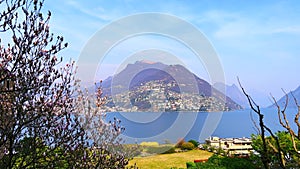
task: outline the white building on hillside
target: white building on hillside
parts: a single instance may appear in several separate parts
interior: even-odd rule
[[[248,138],[225,138],[213,137],[209,137],[209,138],[205,140],[207,145],[212,146],[210,147],[220,148],[226,152],[230,156],[249,155],[253,150],[252,145],[251,147],[252,140]]]

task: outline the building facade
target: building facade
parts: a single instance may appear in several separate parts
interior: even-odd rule
[[[251,145],[252,144],[252,140],[249,138],[225,138],[213,137],[209,137],[209,138],[205,140],[206,144],[211,147],[218,148],[220,148],[226,152],[228,156],[249,156],[253,150],[253,149]]]

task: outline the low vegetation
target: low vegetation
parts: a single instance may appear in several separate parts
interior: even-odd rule
[[[167,169],[174,168],[172,169],[179,168],[186,168],[186,161],[202,160],[206,160],[214,153],[208,151],[200,150],[196,147],[200,144],[194,140],[190,140],[187,142],[182,138],[177,141],[176,145],[168,143],[169,144],[160,144],[156,142],[142,142],[139,146],[140,150],[140,154],[132,159],[129,163],[128,168],[133,166],[137,166],[143,168],[169,168]]]
[[[159,154],[168,154],[175,153],[175,149],[174,144],[161,144],[161,145],[157,142],[143,142],[138,145],[135,145],[135,157],[140,156],[144,157],[145,156],[149,156]],[[127,147],[129,146],[128,144]]]
[[[189,142],[185,142],[181,145],[181,149],[184,150],[193,150],[195,147],[193,143]]]
[[[204,163],[200,162],[196,163],[191,162],[187,162],[187,168],[190,169],[246,169],[244,168],[251,169],[256,169],[257,167],[252,161],[252,159],[244,158],[236,158],[238,157],[232,158],[224,156],[214,155],[210,157],[207,162]]]
[[[198,141],[194,140],[189,140],[188,142],[192,143],[194,146],[194,147],[198,147],[200,144]]]
[[[143,157],[136,157],[129,161],[129,165],[127,166],[132,166],[136,165],[141,168],[158,168],[162,169],[179,168],[186,168],[186,162],[190,161],[194,161],[196,159],[208,159],[213,153],[201,150],[192,150],[190,151],[182,152],[178,153],[166,154],[159,154],[151,156]]]

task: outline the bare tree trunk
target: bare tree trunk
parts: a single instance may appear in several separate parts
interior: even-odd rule
[[[258,116],[259,118],[259,127],[260,131],[259,132],[262,140],[263,148],[261,153],[260,151],[262,162],[265,168],[266,169],[270,169],[270,165],[271,159],[270,161],[270,156],[268,153],[266,137],[265,132],[268,131],[275,140],[277,145],[278,149],[277,155],[279,160],[279,164],[281,168],[285,168],[285,164],[283,159],[282,156],[282,150],[280,146],[278,138],[274,135],[270,128],[268,128],[265,124],[263,120],[264,119],[264,115],[261,112],[260,108],[254,101],[251,97],[245,90],[242,86],[239,80],[238,78],[238,80],[239,84],[243,92],[243,93],[247,98],[251,108]]]
[[[288,131],[291,136],[293,145],[293,147],[296,153],[300,155],[300,152],[297,147],[295,139],[299,140],[300,138],[300,125],[299,121],[300,111],[300,107],[297,100],[292,93],[291,93],[295,103],[298,109],[298,111],[296,115],[295,116],[294,121],[297,127],[297,132],[296,132],[292,129],[286,116],[286,109],[288,105],[289,99],[289,97],[287,93],[283,90],[283,91],[285,94],[285,96],[286,100],[284,105],[282,109],[274,97],[272,95],[272,98],[276,107],[277,107],[278,113],[277,112],[279,120],[279,121],[282,127],[283,127]]]

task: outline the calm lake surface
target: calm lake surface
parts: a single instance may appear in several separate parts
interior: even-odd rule
[[[251,118],[251,113],[254,120],[257,122],[258,118],[257,114],[249,109],[226,112],[212,112],[208,113],[204,112],[194,113],[196,112],[164,112],[160,113],[154,112],[132,112],[120,113],[116,112],[107,114],[107,120],[109,121],[115,117],[121,120],[121,125],[125,127],[125,132],[121,135],[126,143],[139,143],[143,141],[155,141],[163,143],[167,140],[174,143],[180,138],[185,138],[185,140],[193,139],[202,142],[209,136],[216,136],[224,138],[247,137],[257,133],[255,126]],[[277,109],[267,108],[261,110],[265,116],[265,122],[273,131],[284,130],[279,123],[277,113]],[[292,108],[286,111],[290,123],[292,123],[294,116],[297,112],[297,110]]]

